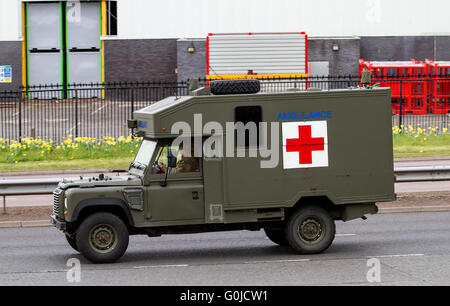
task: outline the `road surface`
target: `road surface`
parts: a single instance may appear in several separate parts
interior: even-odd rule
[[[289,249],[277,246],[267,239],[262,231],[254,232],[246,231],[166,236],[151,238],[140,236],[131,237],[128,251],[120,261],[114,264],[92,265],[69,247],[62,233],[53,228],[0,229],[0,285],[203,285],[368,285],[372,284],[391,285],[450,285],[450,212],[420,213],[394,214],[370,216],[366,221],[358,220],[345,223],[337,222],[337,236],[333,244],[323,255],[295,255]],[[81,261],[81,282],[69,283],[66,278],[68,269],[67,262],[71,257]],[[368,261],[371,257],[380,261],[380,283],[369,283],[366,276],[369,270]]]

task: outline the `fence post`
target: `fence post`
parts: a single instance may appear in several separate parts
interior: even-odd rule
[[[78,136],[78,90],[79,89],[75,88],[75,138],[79,137]]]
[[[18,134],[19,142],[21,142],[22,134],[22,109],[21,111],[22,103],[22,90],[19,91],[18,108]]]
[[[6,197],[7,196],[3,195],[3,214],[6,214],[7,213],[6,208]]]
[[[403,80],[400,80],[400,91],[399,95],[400,95],[399,115],[399,126],[402,130],[403,133],[403,129],[401,128],[403,119],[402,116],[403,116],[402,111],[403,99],[402,90]]]
[[[131,119],[133,119],[134,105],[134,88],[131,88]]]

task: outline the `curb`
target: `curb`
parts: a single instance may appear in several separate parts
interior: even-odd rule
[[[431,212],[445,212],[450,211],[450,206],[418,206],[416,207],[412,206],[410,207],[397,207],[379,208],[378,214],[406,213]],[[22,228],[43,227],[48,227],[52,226],[49,220],[38,220],[36,221],[6,221],[0,222],[0,228]]]
[[[29,175],[51,175],[74,174],[99,173],[116,173],[118,172],[121,173],[129,171],[126,169],[104,168],[100,168],[96,169],[77,169],[55,170],[35,170],[27,171],[5,172],[0,172],[0,177],[26,176]]]
[[[394,158],[394,163],[397,162],[405,162],[424,161],[442,161],[450,160],[450,156],[425,156],[421,157],[398,157]]]
[[[51,226],[51,224],[49,220],[39,220],[35,221],[8,221],[0,222],[0,228],[21,228],[40,227],[47,227]]]
[[[450,211],[450,206],[413,206],[409,207],[393,207],[379,208],[378,214],[400,213],[407,213],[428,212],[443,212]]]

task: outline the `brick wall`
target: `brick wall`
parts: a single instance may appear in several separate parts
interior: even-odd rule
[[[0,66],[5,66],[9,65],[12,66],[12,83],[0,83],[0,91],[17,90],[22,84],[22,42],[18,41],[0,41]]]
[[[105,40],[105,82],[134,81],[148,81],[153,80],[160,81],[176,81],[177,53],[177,43],[175,39],[148,39],[144,40]]]

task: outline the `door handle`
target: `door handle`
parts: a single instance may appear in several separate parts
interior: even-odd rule
[[[198,200],[199,198],[199,193],[197,191],[193,191],[192,194],[192,199],[194,200]]]

